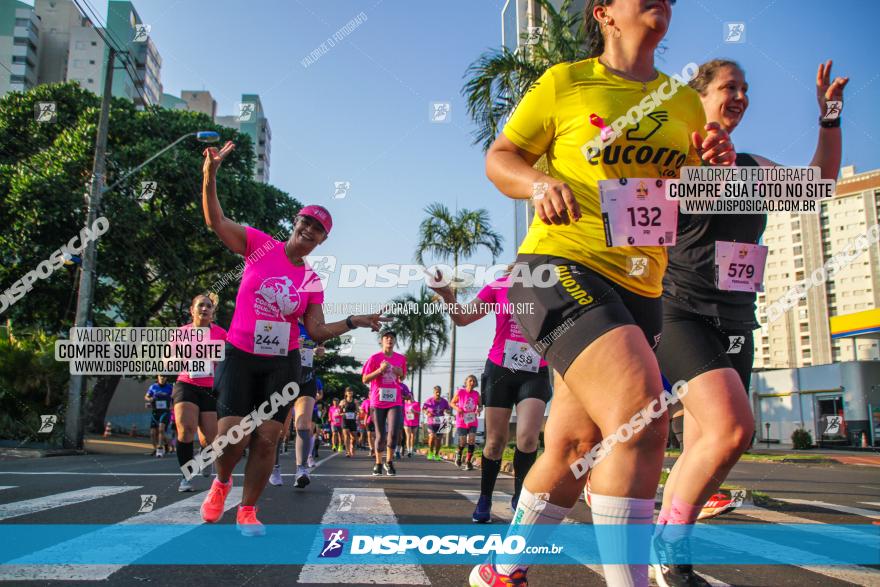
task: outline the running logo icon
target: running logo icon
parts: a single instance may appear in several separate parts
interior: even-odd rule
[[[525,45],[534,45],[538,43],[543,33],[543,27],[537,26],[527,26],[527,32],[525,36]]]
[[[741,43],[745,42],[745,23],[737,22],[729,22],[725,23],[725,30],[724,43]]]
[[[147,24],[136,24],[135,27],[135,35],[132,41],[136,43],[142,43],[147,41],[151,30],[151,26]]]
[[[840,433],[841,422],[842,418],[839,416],[828,416],[826,423],[826,428],[823,435],[834,435]]]
[[[54,102],[37,102],[34,107],[35,113],[35,121],[41,123],[52,123],[56,121],[57,117],[57,104]]]
[[[430,119],[432,123],[447,123],[451,122],[451,104],[447,102],[433,102],[431,105],[431,117]]]
[[[141,181],[141,191],[137,201],[144,202],[148,201],[152,198],[156,191],[158,185],[156,181]]]
[[[342,554],[344,544],[349,535],[348,530],[342,529],[323,529],[324,537],[324,546],[318,558],[333,558],[338,557]]]
[[[739,354],[743,347],[745,340],[745,336],[738,335],[736,336],[729,336],[729,347],[727,351],[728,354]]]
[[[334,181],[334,188],[333,199],[343,199],[347,196],[349,191],[351,188],[351,183],[347,181]]]
[[[337,511],[344,512],[350,511],[354,503],[355,499],[355,494],[340,494],[340,503]]]
[[[57,422],[57,415],[41,415],[41,424],[38,433],[46,434],[51,433],[54,427]]]
[[[648,258],[644,257],[629,257],[630,265],[630,269],[628,273],[629,276],[638,277],[643,276],[646,274],[648,266]]]
[[[843,101],[826,101],[825,106],[825,112],[823,116],[823,120],[829,121],[838,119],[842,111]]]
[[[156,503],[156,495],[140,495],[142,502],[140,507],[137,513],[147,513],[152,512]]]

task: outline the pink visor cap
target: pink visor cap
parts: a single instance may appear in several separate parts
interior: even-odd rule
[[[331,215],[324,207],[317,205],[307,205],[299,211],[298,215],[303,216],[307,216],[319,222],[328,236],[333,224]]]

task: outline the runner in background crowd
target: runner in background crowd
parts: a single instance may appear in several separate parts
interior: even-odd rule
[[[376,460],[373,469],[374,477],[383,473],[382,453],[385,452],[384,474],[391,476],[397,475],[393,460],[397,442],[398,421],[402,421],[402,410],[403,400],[401,384],[407,373],[406,356],[394,351],[396,336],[395,331],[387,330],[381,336],[382,350],[368,358],[363,367],[362,382],[370,385],[370,408],[372,412],[376,435],[374,456]]]
[[[170,422],[172,398],[172,385],[168,383],[166,375],[158,375],[155,383],[151,384],[143,398],[147,403],[147,408],[151,410],[151,418],[150,429],[154,455],[158,458],[164,457],[166,444],[165,431]]]
[[[215,362],[209,362],[209,369],[204,372],[180,372],[173,387],[174,414],[178,439],[177,459],[181,468],[194,458],[194,440],[197,432],[201,432],[203,445],[213,443],[217,433],[217,396],[213,389]],[[205,293],[194,296],[190,308],[192,322],[182,327],[181,330],[190,330],[194,328],[209,328],[209,340],[225,341],[227,334],[226,330],[213,322],[214,314],[218,301],[217,295],[213,293]],[[178,491],[183,492],[195,491],[191,480],[184,478],[180,482]]]
[[[462,454],[466,445],[467,451],[467,457],[465,463],[465,470],[473,470],[473,457],[475,449],[476,435],[478,424],[478,418],[482,410],[479,392],[476,390],[477,380],[474,375],[468,375],[465,380],[465,387],[457,390],[450,404],[455,411],[456,419],[456,429],[458,440],[458,450],[455,462],[457,467],[462,468]]]
[[[451,414],[451,408],[448,401],[442,397],[441,386],[434,386],[433,391],[433,396],[425,401],[422,406],[426,424],[428,431],[428,443],[427,460],[434,460],[438,461],[443,460],[440,454],[441,440],[440,436],[444,431],[444,425],[446,422],[446,415]]]

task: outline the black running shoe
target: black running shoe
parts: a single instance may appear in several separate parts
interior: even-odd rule
[[[395,470],[393,462],[386,462],[384,466],[384,470],[386,475],[391,476],[395,476],[396,474],[396,470]]]
[[[382,467],[379,463],[375,463],[372,470],[372,475],[375,476],[381,476],[382,474]]]
[[[690,560],[688,539],[682,539],[674,541],[667,541],[663,539],[662,534],[655,537],[653,543],[654,547],[657,552],[660,563],[654,565],[655,579],[659,587],[709,587],[709,583],[694,572],[692,564],[679,564],[672,561],[679,560]]]
[[[459,453],[456,457],[455,463],[456,467],[460,468],[462,465],[462,455]]]

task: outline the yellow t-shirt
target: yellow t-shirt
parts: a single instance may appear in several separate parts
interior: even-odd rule
[[[550,175],[567,183],[581,207],[582,219],[567,225],[547,225],[535,216],[518,253],[556,255],[583,264],[636,294],[658,298],[662,292],[662,277],[668,261],[665,247],[607,247],[601,213],[598,181],[615,178],[677,178],[682,165],[700,166],[700,159],[690,143],[693,130],[704,136],[705,115],[698,93],[679,80],[661,73],[643,89],[643,83],[626,80],[611,73],[595,58],[578,62],[559,64],[550,68],[532,85],[511,116],[503,131],[504,135],[522,149],[537,155],[546,153]],[[597,114],[607,126],[629,111],[633,120],[643,114],[637,125],[625,124],[619,137],[598,153],[585,147],[599,141],[600,129],[590,123],[590,114]],[[630,256],[648,258],[648,266],[641,276],[631,276]]]

